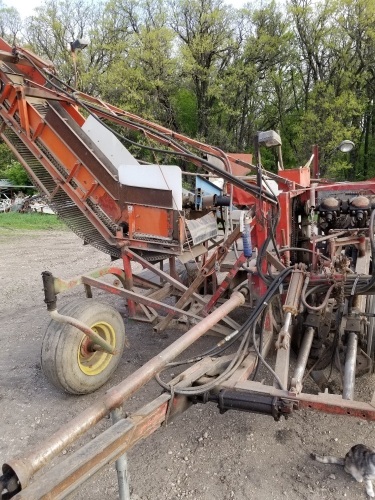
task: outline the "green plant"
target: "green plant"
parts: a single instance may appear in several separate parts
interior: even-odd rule
[[[16,213],[10,212],[8,213],[0,213],[0,232],[5,229],[8,230],[63,230],[67,229],[66,226],[57,216],[37,213]]]
[[[30,185],[30,181],[28,176],[25,170],[19,162],[15,160],[11,160],[7,167],[2,170],[3,176],[17,186],[25,186]]]

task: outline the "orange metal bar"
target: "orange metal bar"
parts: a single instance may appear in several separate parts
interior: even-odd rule
[[[124,287],[129,290],[132,290],[133,286],[133,276],[131,264],[131,259],[125,252],[122,256],[123,264],[124,268],[125,278]],[[129,317],[134,318],[136,314],[136,309],[135,302],[132,300],[128,298],[127,301],[129,316]]]
[[[117,385],[108,390],[102,399],[94,404],[65,425],[46,441],[35,448],[26,456],[21,459],[10,460],[3,466],[3,470],[12,469],[17,476],[22,488],[26,487],[32,475],[61,451],[85,432],[91,428],[113,409],[118,407],[155,376],[169,362],[174,359],[232,311],[243,304],[245,300],[244,296],[238,292],[234,292],[231,298],[166,348],[157,356],[153,358]]]

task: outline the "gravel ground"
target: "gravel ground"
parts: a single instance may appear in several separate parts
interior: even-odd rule
[[[318,464],[310,459],[310,453],[344,455],[353,444],[360,443],[375,446],[374,424],[355,419],[302,411],[295,412],[289,419],[275,422],[270,417],[230,411],[221,416],[214,405],[196,405],[132,449],[128,454],[132,500],[173,500],[181,498],[201,500],[267,500],[288,498],[292,500],[309,499],[366,499],[364,485],[357,483],[338,466]],[[111,302],[124,317],[130,348],[125,351],[119,367],[111,381],[94,394],[76,397],[59,392],[45,378],[40,369],[40,348],[45,329],[49,321],[44,303],[40,272],[50,269],[56,276],[67,278],[109,263],[109,257],[83,243],[71,232],[7,232],[3,229],[0,233],[0,287],[1,305],[0,318],[0,400],[1,410],[0,455],[2,463],[11,457],[21,456],[100,397],[109,387],[126,377],[176,338],[177,332],[170,332],[166,339],[155,335],[149,325],[132,322],[126,318],[126,309],[120,299],[95,291],[95,299]],[[113,465],[106,467],[77,490],[70,498],[97,500],[118,498],[115,470]],[[153,381],[126,404],[125,411],[138,408],[161,393]],[[374,375],[360,378],[357,384],[357,398],[367,401],[374,387]],[[59,298],[58,306],[82,296],[82,290],[76,289]],[[91,438],[110,425],[106,419],[88,434]],[[65,458],[77,448],[76,444],[67,448],[53,463]]]

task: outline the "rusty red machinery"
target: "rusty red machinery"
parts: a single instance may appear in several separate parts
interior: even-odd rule
[[[107,381],[120,361],[126,342],[123,319],[115,309],[91,298],[95,287],[124,298],[130,317],[152,323],[156,333],[182,321],[188,330],[164,350],[25,456],[5,460],[1,479],[2,498],[63,498],[108,462],[117,461],[130,447],[192,404],[214,402],[222,413],[228,409],[262,413],[278,419],[301,407],[375,420],[375,394],[370,402],[354,401],[355,377],[373,370],[375,343],[374,331],[375,255],[375,181],[335,183],[319,179],[316,151],[312,178],[309,164],[295,169],[283,169],[280,138],[274,131],[258,132],[255,142],[255,165],[248,156],[232,154],[194,140],[73,89],[58,78],[51,63],[44,61],[25,49],[15,48],[0,40],[0,134],[26,170],[32,182],[56,212],[78,236],[120,262],[64,280],[47,271],[43,273],[45,300],[51,319],[42,345],[42,365],[45,375],[55,386],[75,395],[94,391]],[[58,465],[31,481],[32,477],[61,451],[111,412],[116,423]],[[155,377],[164,390],[162,395],[125,419],[119,410],[138,389]],[[212,348],[189,360],[175,360],[207,331],[217,334]],[[260,157],[261,147],[276,147],[277,174],[263,170]],[[65,290],[81,286],[86,294],[82,301],[57,307],[59,297]],[[326,368],[337,370],[341,393],[329,393]],[[161,372],[172,364],[190,367],[169,381]],[[303,393],[305,378],[311,377],[319,389],[317,394]],[[182,189],[182,179],[190,174],[196,185],[189,190]],[[268,373],[269,383],[257,381],[260,366]],[[291,356],[295,356],[294,369],[290,370]]]

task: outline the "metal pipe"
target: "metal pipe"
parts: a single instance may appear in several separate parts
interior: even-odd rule
[[[117,473],[118,483],[119,496],[119,500],[130,500],[130,493],[128,472],[127,461],[127,457],[126,452],[116,460],[115,465]],[[120,409],[116,407],[111,413],[112,424],[115,424],[120,421],[123,417]]]
[[[357,336],[355,332],[350,332],[348,337],[347,348],[344,370],[343,391],[343,399],[353,400],[354,393],[355,375],[356,366],[357,344],[358,340]]]
[[[208,331],[212,327],[233,310],[246,302],[243,293],[235,291],[228,300],[160,353],[149,361],[120,383],[108,390],[101,400],[91,406],[61,428],[43,443],[30,452],[27,456],[20,459],[12,459],[3,465],[3,470],[13,469],[23,489],[27,485],[32,475],[46,464],[61,451],[91,428],[114,409],[121,405],[150,380],[163,368]]]
[[[288,386],[289,369],[290,351],[290,344],[289,340],[288,340],[282,348],[277,349],[275,365],[274,371],[276,376],[273,383],[274,387],[287,388]],[[289,329],[287,332],[287,336],[284,337],[285,340],[290,337]]]
[[[289,313],[286,313],[285,319],[283,327],[284,330],[288,331],[290,327],[292,318],[292,313],[288,312]]]
[[[290,333],[289,331],[292,319],[292,314],[291,312],[287,312],[285,316],[284,323],[278,335],[278,338],[275,344],[277,350],[282,348],[286,349],[288,346],[290,337]]]
[[[117,423],[111,426],[80,447],[61,462],[45,470],[42,475],[15,496],[13,500],[34,500],[49,499],[60,500],[72,497],[72,493],[83,483],[91,478],[102,469],[135,445],[139,441],[144,439],[160,428],[165,419],[170,395],[165,393],[156,399],[139,409],[127,419],[122,419]],[[173,414],[177,415],[186,410],[190,405],[173,405]]]
[[[130,291],[134,290],[133,289],[133,276],[131,264],[131,259],[125,252],[122,256],[123,264],[124,268],[125,278],[124,288]],[[127,302],[129,317],[133,319],[136,315],[136,309],[135,302],[128,297]]]
[[[88,336],[94,345],[98,345],[103,351],[113,355],[116,354],[116,350],[107,342],[89,327],[84,323],[73,317],[62,315],[56,310],[50,311],[51,318],[57,322],[62,323],[69,324],[73,326]]]
[[[305,332],[300,348],[298,355],[296,366],[294,372],[291,383],[291,392],[298,394],[302,391],[302,381],[306,367],[315,331],[313,327],[308,327]]]
[[[314,145],[313,148],[313,156],[314,154],[313,163],[313,167],[312,171],[313,177],[319,179],[320,175],[319,166],[319,149],[318,145]]]

